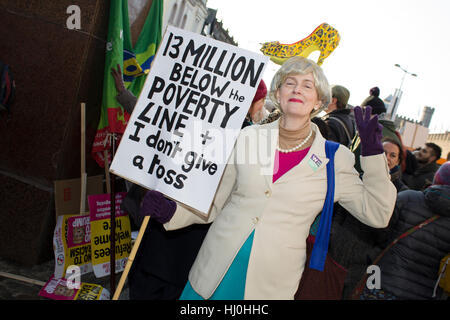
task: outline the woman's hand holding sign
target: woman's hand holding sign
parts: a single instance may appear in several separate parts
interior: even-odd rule
[[[148,190],[145,195],[142,202],[139,214],[142,216],[150,216],[157,221],[163,224],[169,221],[173,216],[177,207],[176,202],[165,198],[163,194],[157,191],[153,190]]]

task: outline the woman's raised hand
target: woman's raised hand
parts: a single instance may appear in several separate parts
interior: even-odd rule
[[[372,109],[371,106],[367,106],[364,110],[358,106],[354,108],[355,121],[360,138],[361,142],[361,156],[368,156],[380,154],[384,153],[383,146],[381,142],[382,136],[382,125],[378,121],[378,115],[376,115],[371,118],[371,113]]]

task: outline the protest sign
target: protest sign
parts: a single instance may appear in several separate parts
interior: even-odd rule
[[[55,199],[55,208],[56,216],[64,215],[68,215],[80,212],[81,188],[82,182],[80,178],[71,179],[59,180],[54,181]],[[103,193],[103,183],[104,175],[97,175],[95,176],[87,177],[86,195],[97,194]],[[87,198],[86,200],[85,206],[87,206]]]
[[[156,190],[205,214],[208,212],[224,169],[251,103],[269,58],[252,52],[190,32],[169,26],[166,32],[123,136],[110,168],[111,172],[146,188]]]
[[[58,216],[53,238],[53,243],[55,258],[55,269],[54,276],[58,279],[64,277],[67,269],[71,265],[80,266],[81,275],[92,271],[91,256],[91,241],[90,220],[88,215],[84,216],[76,215],[61,215],[63,216]]]
[[[68,286],[68,281],[64,278],[57,279],[53,275],[41,290],[40,289],[39,296],[55,300],[110,300],[110,295],[109,291],[101,286],[96,284],[84,283],[80,283],[78,288]]]
[[[92,264],[94,273],[96,277],[102,277],[110,274],[110,266],[111,244],[110,240],[111,210],[111,198],[110,194],[100,194],[98,195],[92,195],[88,196],[88,200],[90,213],[91,231]],[[121,272],[125,267],[131,248],[131,228],[128,214],[119,208],[126,193],[124,192],[116,192],[115,203],[116,208],[115,215],[115,257],[116,261],[115,268],[115,272]]]

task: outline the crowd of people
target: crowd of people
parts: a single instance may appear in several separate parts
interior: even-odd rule
[[[129,276],[130,299],[174,300],[304,299],[435,299],[446,295],[436,285],[441,258],[450,253],[450,161],[438,166],[442,151],[435,143],[427,143],[416,151],[406,148],[393,122],[382,117],[387,110],[377,87],[370,89],[369,96],[357,107],[349,106],[350,90],[341,85],[330,85],[322,69],[310,59],[295,56],[286,61],[274,76],[269,87],[261,80],[206,219],[202,219],[183,204],[169,199],[159,192],[132,184],[122,205],[138,227],[145,215],[151,218]],[[266,160],[272,165],[271,175],[263,175],[257,163],[239,163],[234,159],[245,152],[259,153],[259,144],[240,143],[256,131],[259,137],[266,137],[271,148]],[[137,99],[123,85],[120,66],[112,71],[118,93],[117,100],[131,114]],[[361,292],[357,290],[368,269],[375,261],[380,271],[380,281],[374,288],[365,286]],[[269,131],[277,132],[275,141],[271,141]],[[271,111],[263,105],[266,100],[274,107]]]

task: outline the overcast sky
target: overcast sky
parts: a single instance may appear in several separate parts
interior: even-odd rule
[[[403,94],[397,114],[419,120],[424,105],[436,108],[429,128],[431,132],[443,132],[450,129],[450,104],[448,96],[450,85],[448,78],[450,74],[450,0],[380,0],[376,1],[358,0],[326,0],[318,1],[286,0],[207,0],[207,6],[218,10],[217,17],[242,48],[259,52],[261,42],[276,41],[287,44],[294,43],[306,37],[321,23],[326,22],[339,31],[341,38],[339,46],[325,61],[322,66],[330,84],[341,84],[348,88],[351,93],[349,104],[358,105],[369,95],[370,88],[377,86],[381,89],[380,98],[384,99],[399,88],[404,72],[393,65],[398,64],[412,73],[416,73],[418,77],[407,75],[402,86]],[[279,66],[270,61],[263,78],[268,85]],[[316,62],[319,53],[315,52],[309,56]]]

